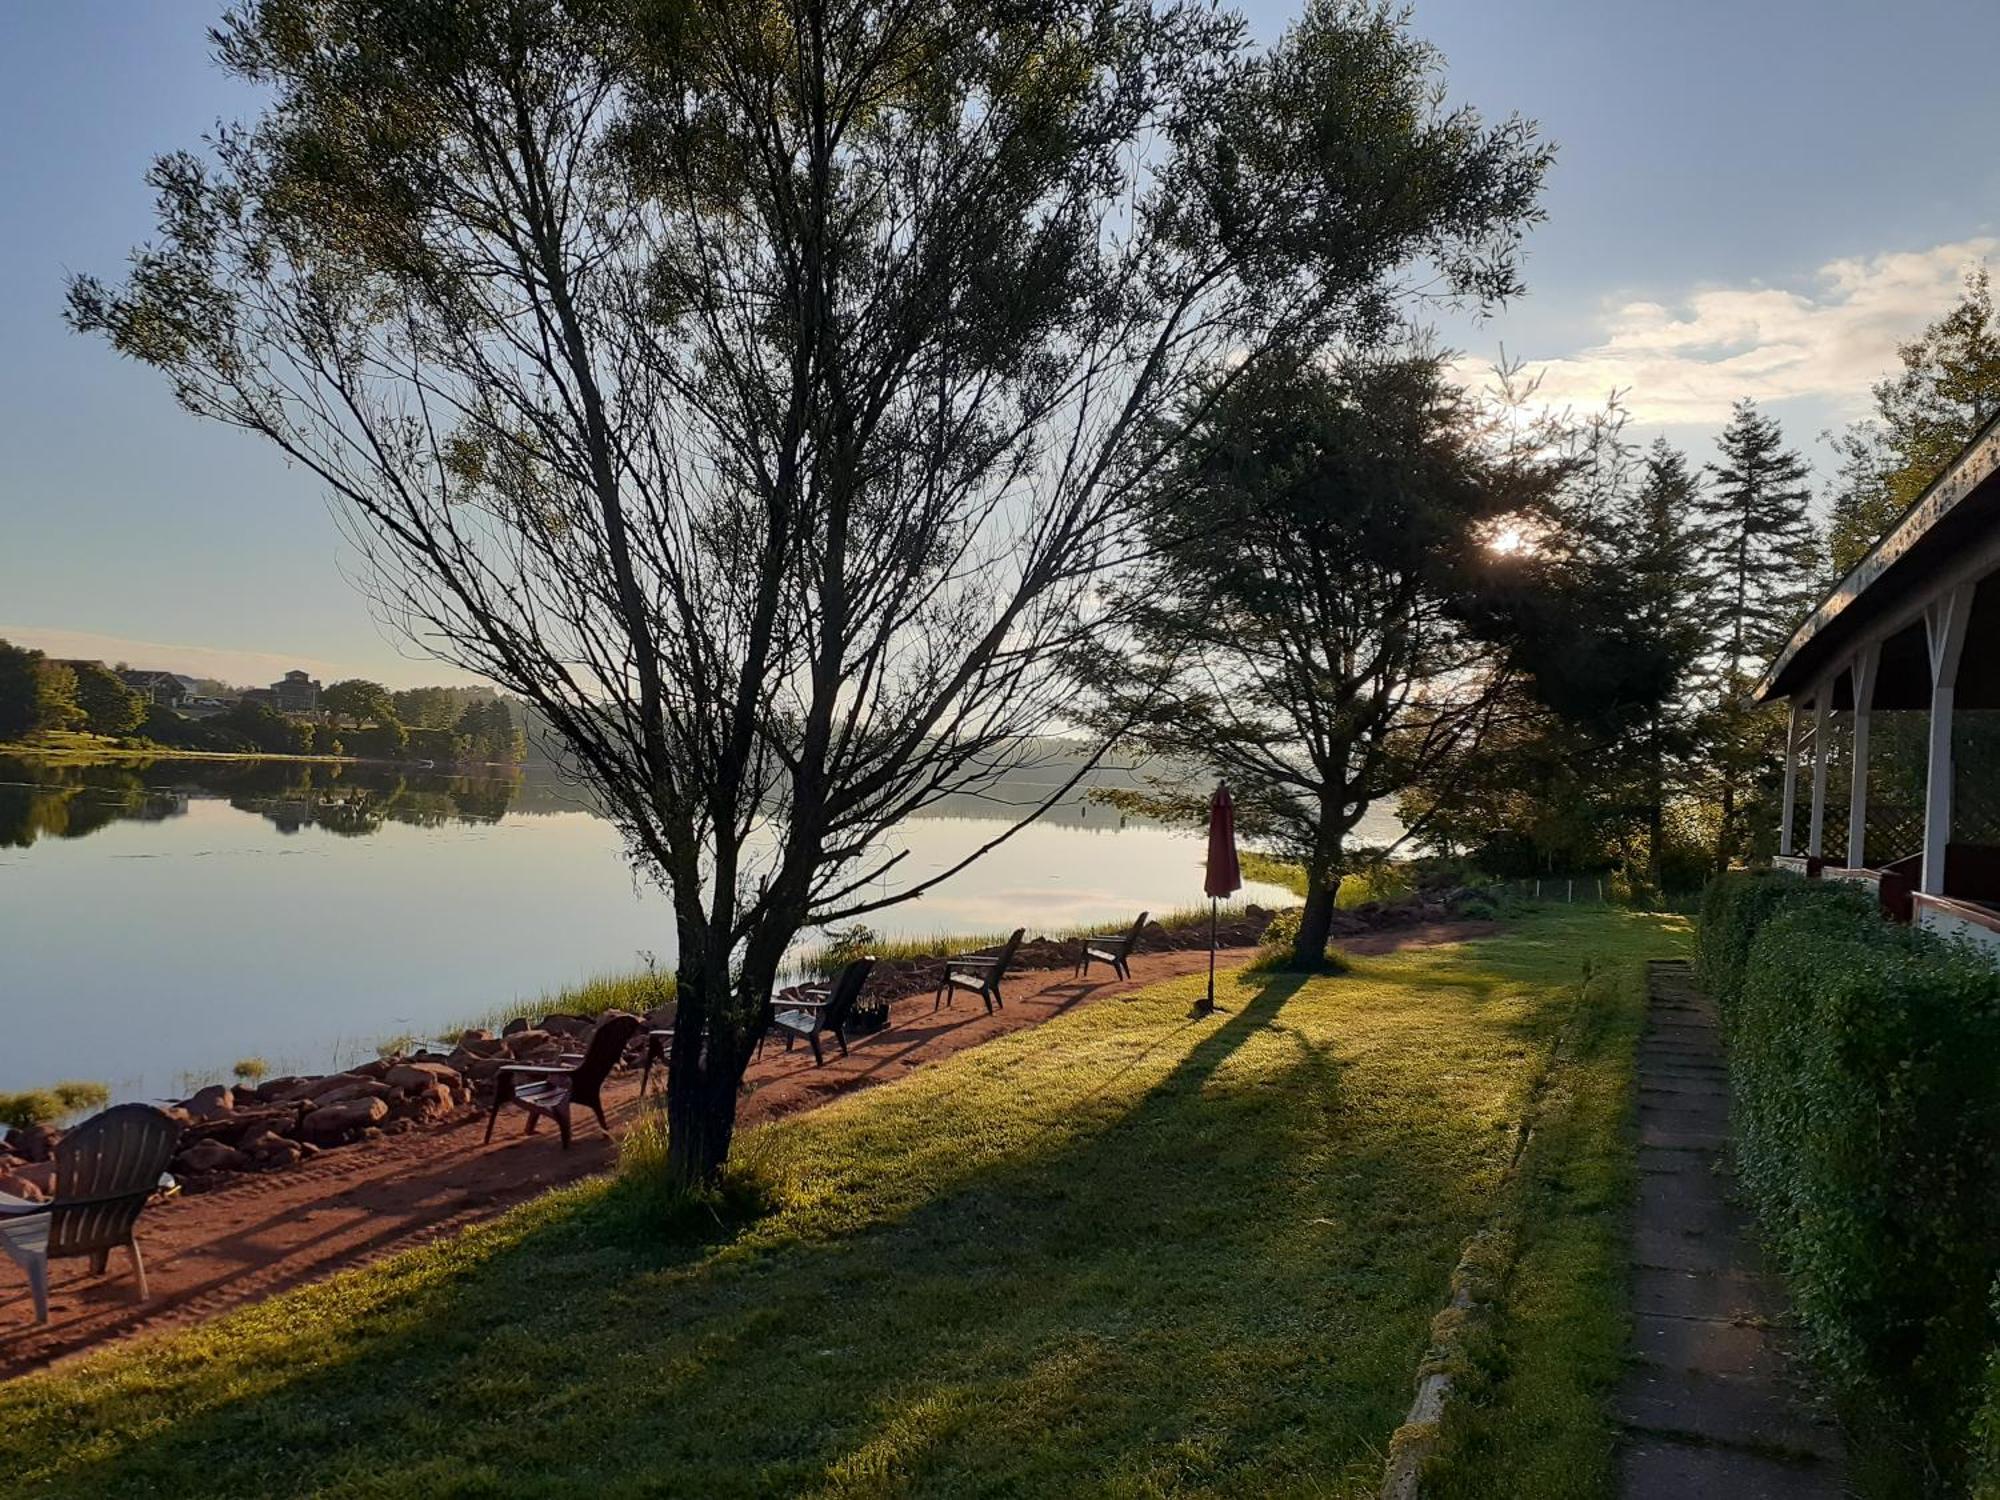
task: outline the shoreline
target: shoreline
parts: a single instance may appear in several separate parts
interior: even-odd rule
[[[346,755],[194,750],[163,746],[133,747],[110,743],[88,746],[52,745],[26,741],[0,742],[0,757],[47,764],[125,763],[170,760],[228,763],[260,762],[362,766],[424,771],[447,776],[469,776],[497,771],[519,773],[524,769],[524,762],[454,762],[442,764],[435,761],[387,759]]]

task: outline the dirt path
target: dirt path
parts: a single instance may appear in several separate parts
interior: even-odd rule
[[[580,1124],[574,1148],[564,1153],[550,1125],[526,1137],[518,1111],[504,1116],[492,1146],[482,1145],[486,1114],[466,1110],[433,1128],[331,1152],[289,1172],[244,1176],[224,1187],[148,1209],[139,1226],[152,1295],[139,1305],[124,1257],[115,1253],[109,1277],[91,1277],[84,1259],[57,1261],[51,1268],[50,1324],[35,1326],[24,1277],[0,1259],[0,1379],[140,1333],[192,1325],[268,1296],[457,1231],[556,1186],[607,1170],[616,1149],[591,1123]],[[1206,968],[1207,954],[1197,950],[1134,955],[1132,980],[1114,981],[1099,967],[1089,980],[1072,980],[1067,970],[1022,973],[1001,1012],[988,1016],[973,996],[935,1013],[929,996],[895,1001],[890,1025],[815,1070],[809,1049],[769,1046],[748,1073],[740,1120],[750,1125],[816,1106],[844,1092],[893,1080],[924,1064],[1099,999]],[[1455,940],[1493,930],[1491,923],[1448,923],[1343,939],[1338,946],[1356,955]],[[613,1080],[606,1097],[615,1137],[638,1108],[636,1073]],[[1251,951],[1224,950],[1224,967],[1241,966]]]

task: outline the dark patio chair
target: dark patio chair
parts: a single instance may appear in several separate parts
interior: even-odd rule
[[[847,962],[828,986],[800,986],[781,992],[774,1000],[768,1027],[783,1034],[788,1053],[798,1038],[808,1040],[817,1066],[824,1064],[821,1035],[831,1034],[839,1045],[842,1057],[848,1055],[843,1027],[877,960],[871,956],[862,956]],[[760,1053],[767,1031],[759,1037],[758,1049]]]
[[[1016,928],[996,955],[961,954],[948,957],[934,1006],[951,1003],[957,991],[963,989],[980,994],[989,1013],[1002,1004],[1001,984],[1014,960],[1016,951],[1025,934],[1025,928]]]
[[[501,1107],[511,1101],[528,1111],[527,1133],[533,1133],[540,1116],[547,1115],[556,1121],[564,1150],[571,1146],[571,1111],[577,1104],[589,1108],[606,1134],[610,1131],[602,1106],[602,1087],[643,1023],[639,1017],[621,1012],[609,1012],[601,1018],[582,1056],[552,1065],[512,1063],[503,1066],[495,1077],[495,1093],[485,1138],[490,1143]]]
[[[1095,938],[1084,941],[1075,972],[1078,976],[1087,976],[1092,961],[1110,964],[1118,978],[1130,979],[1129,959],[1150,913],[1142,912],[1126,933],[1120,939]]]
[[[179,1140],[181,1126],[162,1111],[144,1103],[113,1106],[64,1135],[55,1149],[57,1194],[46,1204],[0,1203],[0,1250],[21,1265],[28,1277],[38,1323],[48,1322],[47,1270],[50,1259],[89,1255],[93,1274],[105,1273],[111,1249],[123,1248],[130,1258],[141,1302],[148,1294],[144,1263],[136,1237],[136,1222],[169,1164]]]

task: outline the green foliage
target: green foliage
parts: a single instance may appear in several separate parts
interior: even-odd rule
[[[1860,1414],[1853,1430],[1916,1450],[1918,1464],[1951,1485],[1965,1473],[1972,1408],[1996,1333],[1989,1295],[2000,1269],[2000,974],[1981,954],[1881,919],[1871,900],[1854,888],[1776,874],[1719,877],[1705,898],[1700,939],[1700,973],[1726,1024],[1741,1176],[1819,1358]]]
[[[246,700],[238,703],[216,722],[218,727],[240,737],[254,749],[272,754],[310,754],[313,742],[309,726],[294,721],[265,704]]]
[[[1982,266],[1968,274],[1961,299],[1898,352],[1902,369],[1874,386],[1876,418],[1852,425],[1835,441],[1843,460],[1830,505],[1829,562],[1835,577],[1846,574],[2000,409],[2000,317],[1996,317],[1988,271]]]
[[[13,1128],[25,1128],[36,1125],[53,1123],[62,1117],[63,1109],[61,1102],[51,1090],[31,1090],[0,1094],[0,1124]]]
[[[136,729],[145,720],[149,706],[145,698],[127,686],[117,674],[98,662],[78,662],[70,664],[74,675],[76,704],[82,716],[82,726],[90,732],[110,736],[124,735]]]
[[[49,659],[44,653],[0,640],[0,742],[46,731],[72,729],[83,722],[83,712],[77,705],[77,674],[69,664]]]
[[[351,727],[358,728],[365,724],[383,725],[398,722],[388,690],[379,683],[363,679],[346,679],[329,684],[319,694],[319,708],[337,722],[344,718]]]
[[[81,1113],[103,1107],[110,1097],[108,1086],[96,1081],[70,1080],[55,1084],[51,1088],[0,1094],[0,1125],[17,1128],[58,1123]]]
[[[251,1056],[239,1059],[232,1065],[232,1075],[240,1082],[254,1086],[269,1073],[268,1063],[260,1056]]]

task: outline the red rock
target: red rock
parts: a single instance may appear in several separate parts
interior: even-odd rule
[[[56,1145],[62,1137],[62,1131],[52,1126],[39,1124],[10,1129],[6,1135],[6,1143],[15,1155],[30,1163],[37,1163],[51,1160]]]
[[[532,1029],[524,1029],[507,1035],[504,1046],[510,1056],[517,1059],[529,1056],[556,1043],[548,1032]]]
[[[183,1103],[182,1108],[193,1118],[202,1120],[213,1119],[228,1115],[236,1108],[235,1090],[226,1085],[216,1084],[201,1089]]]
[[[376,1124],[388,1116],[388,1107],[380,1097],[358,1096],[336,1102],[324,1104],[307,1114],[300,1128],[305,1138],[314,1143],[323,1144],[345,1138],[350,1133]]]
[[[299,1142],[275,1135],[265,1135],[257,1140],[248,1153],[255,1165],[268,1170],[277,1170],[292,1166],[302,1160],[307,1148]]]
[[[21,1170],[0,1172],[0,1193],[32,1201],[45,1201],[49,1196],[47,1188],[35,1177],[29,1175],[26,1167]]]
[[[358,1079],[341,1087],[316,1093],[312,1098],[315,1108],[338,1104],[361,1098],[384,1099],[396,1091],[386,1083],[372,1079]]]
[[[442,1064],[410,1062],[391,1069],[382,1081],[391,1087],[410,1093],[420,1093],[425,1089],[441,1086],[449,1090],[457,1089],[462,1084],[458,1070]]]
[[[475,1036],[468,1032],[462,1039],[458,1050],[470,1058],[483,1058],[503,1054],[506,1050],[506,1042],[487,1035]]]
[[[174,1159],[176,1168],[183,1172],[202,1174],[225,1170],[239,1170],[249,1163],[243,1152],[215,1140],[202,1140],[183,1150]]]

